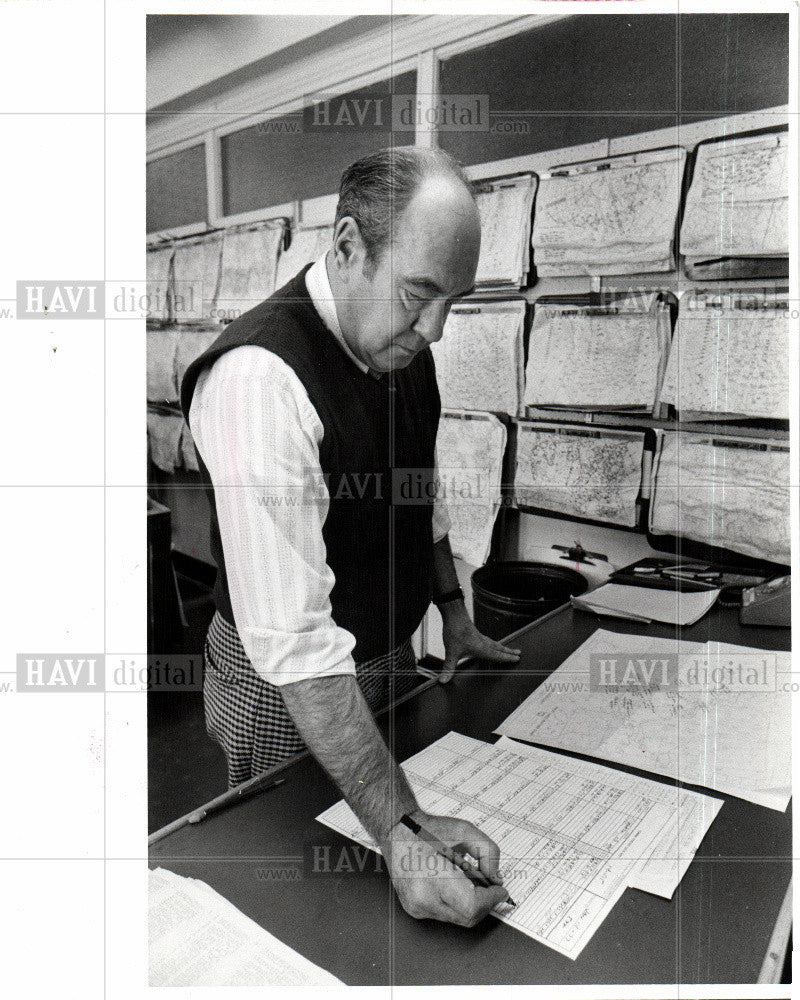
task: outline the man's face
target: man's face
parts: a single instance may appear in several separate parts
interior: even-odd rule
[[[450,179],[434,178],[425,181],[395,224],[394,241],[385,248],[377,263],[367,263],[365,247],[354,221],[340,220],[334,239],[334,267],[345,284],[337,301],[337,311],[345,338],[354,354],[373,370],[383,372],[407,366],[417,353],[440,339],[452,301],[473,289],[480,247],[480,220],[475,204],[463,186]]]

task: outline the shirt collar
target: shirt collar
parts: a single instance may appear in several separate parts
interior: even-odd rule
[[[350,349],[346,342],[339,323],[335,302],[327,273],[326,262],[327,254],[323,254],[311,267],[306,273],[305,280],[310,297],[314,306],[326,328],[332,333],[350,360],[364,373],[370,372],[369,367],[359,360]]]

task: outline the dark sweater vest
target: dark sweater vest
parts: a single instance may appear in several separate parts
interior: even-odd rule
[[[304,270],[269,298],[228,325],[217,340],[187,368],[181,387],[181,406],[187,421],[198,376],[225,352],[241,345],[263,346],[283,359],[299,377],[324,427],[319,461],[331,501],[322,530],[328,561],[336,580],[330,596],[333,620],[357,638],[353,655],[357,663],[384,654],[414,634],[430,602],[433,567],[432,508],[431,502],[407,502],[425,494],[431,481],[440,404],[431,350],[420,352],[407,367],[388,374],[379,380],[359,370],[321,320],[307,292]],[[214,596],[219,612],[234,625],[212,482],[201,455],[197,459],[211,506],[211,550],[218,567]],[[321,488],[311,477],[306,500],[313,503]]]

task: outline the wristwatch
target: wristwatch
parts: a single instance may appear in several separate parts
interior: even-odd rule
[[[438,607],[451,602],[459,600],[464,600],[464,595],[463,590],[459,587],[456,588],[441,595],[435,596],[432,599],[433,603]]]

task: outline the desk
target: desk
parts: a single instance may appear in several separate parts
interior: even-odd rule
[[[756,983],[791,877],[791,804],[784,814],[728,797],[671,901],[628,888],[577,960],[573,962],[490,917],[473,930],[408,917],[397,902],[384,874],[309,875],[303,870],[303,845],[344,844],[344,839],[315,822],[315,816],[341,797],[310,755],[275,769],[287,783],[211,817],[200,825],[180,828],[153,846],[150,863],[206,881],[250,917],[310,959],[351,985],[670,983]],[[736,610],[716,608],[692,627],[650,626],[599,618],[565,607],[528,627],[514,638],[523,655],[519,664],[510,669],[486,665],[460,671],[449,685],[431,684],[378,720],[398,760],[404,760],[450,730],[493,743],[492,729],[599,626],[623,634],[646,634],[704,642],[714,639],[769,649],[789,649],[789,630],[739,627]]]

